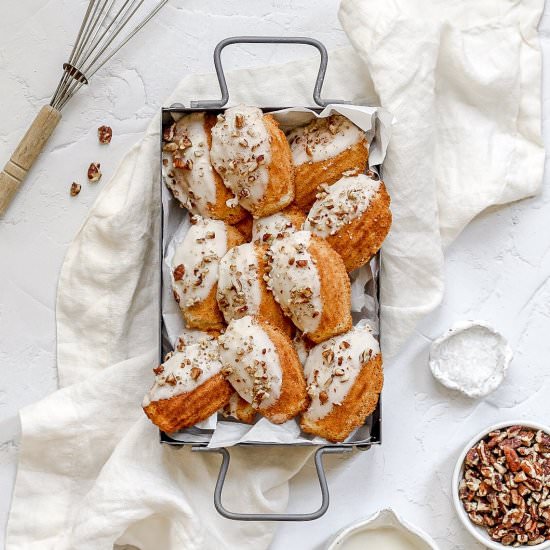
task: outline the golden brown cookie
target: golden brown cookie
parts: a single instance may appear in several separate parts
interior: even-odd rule
[[[390,229],[392,218],[390,207],[390,198],[383,182],[363,174],[355,176],[342,178],[330,186],[323,185],[316,201],[309,212],[303,228],[325,239],[342,258],[348,272],[366,264],[380,248]]]
[[[292,332],[292,324],[285,316],[269,290],[265,281],[266,267],[265,250],[258,245],[250,243],[244,243],[229,250],[219,263],[219,275],[217,289],[217,297],[218,305],[227,323],[233,320],[249,315],[256,316],[278,328],[290,336]]]
[[[362,425],[376,407],[383,384],[382,359],[378,343],[372,334],[370,327],[366,325],[325,341],[311,349],[304,368],[308,386],[308,393],[311,399],[308,409],[302,416],[301,427],[304,432],[319,436],[333,442],[342,442],[357,428]]]
[[[268,252],[269,264],[268,287],[286,315],[290,317],[295,326],[311,340],[317,343],[349,330],[352,326],[351,309],[351,295],[350,282],[342,259],[324,240],[307,231],[300,231],[288,235],[282,239],[275,239]]]
[[[289,146],[284,134],[279,128],[277,121],[270,115],[264,115],[259,108],[241,105],[226,110],[223,115],[218,115],[218,121],[212,129],[211,161],[215,169],[221,176],[225,185],[235,194],[241,206],[247,210],[255,217],[263,217],[281,210],[290,204],[294,198],[294,173]]]
[[[283,423],[297,415],[307,407],[308,401],[302,367],[291,341],[283,332],[269,324],[250,316],[231,321],[225,333],[219,337],[220,359],[224,367],[223,371],[227,379],[243,399],[250,403],[252,407],[272,422],[278,424]]]
[[[181,351],[173,352],[166,357],[165,361],[153,370],[156,376],[154,385],[143,401],[143,409],[150,420],[162,430],[170,433],[192,426],[204,420],[229,403],[233,390],[221,373],[222,365],[219,360],[216,341],[209,343],[197,343],[188,345]]]
[[[210,160],[211,136],[211,129],[216,121],[216,116],[202,112],[185,115],[164,131],[163,160],[167,176],[165,181],[177,200],[193,214],[225,221],[230,224],[236,223],[245,217],[246,212],[238,203],[231,191],[225,187],[219,174],[212,168]]]
[[[219,220],[197,217],[193,217],[193,224],[189,229],[184,239],[176,248],[172,263],[172,283],[174,296],[179,305],[186,324],[190,328],[207,331],[212,330],[220,330],[225,326],[223,316],[218,307],[216,295],[219,261],[230,248],[244,242],[244,238],[239,231]]]
[[[353,173],[362,173],[367,169],[368,151],[368,142],[364,132],[344,116],[337,114],[324,118],[315,118],[307,125],[297,128],[289,133],[288,137],[295,169],[295,205],[306,212],[316,199],[318,188],[322,183],[330,184],[335,182],[348,172]]]

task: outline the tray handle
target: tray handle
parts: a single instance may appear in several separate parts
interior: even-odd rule
[[[307,37],[249,36],[236,36],[227,38],[219,42],[214,51],[214,64],[222,96],[220,100],[211,100],[193,101],[190,103],[192,108],[220,108],[226,105],[229,99],[229,94],[227,85],[221,60],[221,52],[227,46],[233,44],[269,43],[276,44],[299,44],[310,45],[314,47],[319,51],[321,58],[320,65],[313,92],[313,98],[316,104],[322,107],[336,103],[340,104],[348,102],[340,100],[324,100],[320,97],[328,62],[328,54],[324,45],[319,41],[315,39]]]
[[[319,447],[315,453],[314,459],[321,490],[322,498],[322,503],[319,509],[311,513],[293,514],[267,514],[237,513],[227,510],[223,505],[221,501],[223,488],[226,476],[229,468],[230,454],[226,448],[211,448],[199,446],[194,446],[191,451],[217,453],[222,455],[222,462],[216,483],[214,495],[214,505],[219,514],[228,519],[244,521],[309,521],[317,519],[326,513],[329,505],[329,495],[328,486],[322,460],[323,454],[331,454],[348,452],[353,449],[349,447],[329,447],[325,446]]]

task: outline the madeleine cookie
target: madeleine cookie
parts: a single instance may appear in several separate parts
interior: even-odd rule
[[[176,199],[193,214],[223,220],[230,224],[238,222],[245,216],[246,212],[238,203],[231,191],[226,188],[217,172],[212,168],[210,160],[211,130],[216,121],[215,115],[208,115],[203,112],[198,112],[184,116],[171,126],[165,129],[163,136],[164,140],[163,150],[165,154],[163,161],[169,167],[166,182]]]
[[[260,246],[249,243],[245,243],[230,249],[220,261],[217,291],[217,300],[226,322],[249,315],[257,316],[290,335],[292,330],[291,323],[284,315],[280,307],[267,287],[264,277],[266,273],[265,251]]]
[[[315,202],[318,186],[322,183],[330,184],[340,179],[346,172],[361,173],[366,170],[368,157],[368,142],[364,131],[359,128],[343,115],[335,114],[325,118],[315,118],[308,125],[297,128],[289,133],[288,137],[295,169],[295,204],[300,208],[306,210]]]
[[[378,342],[374,337],[370,327],[367,325],[361,328],[357,327],[347,333],[330,339],[314,347],[310,352],[304,368],[311,402],[307,410],[302,416],[301,427],[304,432],[319,436],[333,442],[340,442],[346,439],[354,429],[362,425],[376,407],[383,384],[382,359]]]
[[[343,262],[339,255],[322,239],[313,235],[308,231],[299,231],[275,240],[267,253],[269,260],[268,287],[286,315],[290,317],[295,326],[303,332],[312,342],[318,343],[338,334],[348,331],[352,327],[351,308],[351,295],[350,282]]]
[[[219,220],[201,218],[197,216],[192,219],[193,224],[189,229],[184,239],[177,247],[172,262],[172,283],[174,296],[179,305],[186,323],[188,327],[206,331],[211,330],[220,330],[224,327],[223,316],[218,307],[216,296],[219,260],[223,257],[230,248],[244,242],[244,238],[239,231]]]
[[[391,226],[392,216],[390,209],[390,198],[382,181],[373,179],[364,174],[342,178],[330,186],[323,185],[317,199],[308,214],[304,229],[324,238],[342,258],[348,272],[361,266],[368,262],[380,248]]]
[[[250,315],[242,318],[231,321],[226,331],[219,339],[220,359],[224,367],[223,371],[227,379],[240,396],[265,417],[275,424],[281,424],[294,417],[307,407],[308,401],[302,367],[291,341],[280,330]]]
[[[292,232],[301,230],[303,224],[306,218],[305,214],[297,208],[291,206],[281,211],[266,217],[253,220],[252,229],[252,241],[256,242],[262,245],[270,246],[274,239],[283,237]]]
[[[183,350],[170,353],[162,364],[153,370],[156,376],[154,385],[144,399],[142,406],[149,419],[162,430],[170,433],[192,426],[204,420],[229,403],[233,390],[221,373],[222,365],[219,360],[217,342],[209,344],[201,343],[187,345]]]
[[[252,424],[256,416],[256,410],[235,391],[232,395],[227,405],[220,411],[222,415],[227,418],[231,417],[245,424]]]
[[[294,176],[289,147],[283,132],[279,128],[275,119],[270,115],[264,115],[259,108],[241,105],[233,108],[227,109],[223,115],[218,115],[218,120],[212,131],[211,161],[215,169],[221,176],[225,185],[234,193],[240,204],[255,217],[267,216],[284,208],[291,203],[294,197]]]

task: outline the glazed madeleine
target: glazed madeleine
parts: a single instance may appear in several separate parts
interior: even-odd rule
[[[217,341],[186,345],[183,350],[170,353],[161,365],[154,369],[155,383],[144,399],[142,404],[144,411],[151,421],[165,432],[174,432],[201,422],[229,403],[233,390],[221,373],[222,365],[219,360]]]
[[[307,231],[299,231],[290,234],[282,239],[276,239],[268,251],[269,264],[268,287],[286,315],[290,317],[295,326],[311,340],[317,343],[349,330],[352,326],[351,309],[351,295],[350,282],[342,259],[324,240]]]
[[[342,258],[348,272],[353,270],[368,262],[380,248],[390,229],[392,218],[390,208],[390,198],[382,181],[360,173],[360,175],[342,178],[332,185],[323,185],[316,201],[309,212],[303,228],[325,239]]]
[[[231,321],[225,333],[219,337],[220,359],[224,367],[223,371],[227,379],[240,396],[256,410],[272,422],[278,424],[283,423],[297,415],[307,407],[308,401],[302,367],[291,341],[283,332],[269,324],[251,316],[244,317]]]
[[[222,314],[218,307],[216,296],[219,261],[230,248],[244,242],[244,238],[239,231],[219,220],[201,218],[197,216],[192,219],[192,225],[189,229],[183,241],[177,246],[172,262],[172,281],[174,296],[179,305],[186,324],[190,328],[207,331],[212,330],[220,330],[225,326]]]
[[[230,224],[236,223],[245,217],[246,211],[240,206],[232,193],[226,188],[217,172],[213,169],[210,161],[211,129],[216,121],[216,116],[201,112],[185,115],[163,132],[164,143],[163,147],[167,176],[165,180],[167,185],[171,190],[174,196],[190,213],[225,221]]]
[[[293,163],[295,167],[295,204],[306,212],[315,201],[318,188],[322,183],[329,184],[334,183],[347,173],[361,173],[366,170],[368,157],[368,142],[364,132],[347,118],[337,113],[325,118],[315,118],[307,125],[297,128],[289,133],[288,138],[292,154]]]
[[[344,441],[355,429],[362,425],[376,407],[383,384],[382,360],[378,342],[373,335],[369,325],[354,328],[349,332],[330,339],[316,346],[310,350],[304,369],[308,386],[308,391],[311,401],[307,411],[302,415],[301,427],[304,432],[319,436],[334,442]]]
[[[265,281],[266,267],[265,251],[260,246],[250,243],[244,243],[229,250],[220,261],[217,294],[218,305],[224,316],[226,322],[249,315],[258,317],[281,329],[286,334],[291,335],[292,325],[284,315],[280,307],[269,290]]]
[[[290,233],[301,230],[306,218],[305,214],[297,208],[291,206],[281,211],[266,217],[258,219],[254,219],[252,226],[252,241],[262,245],[270,246],[275,239],[282,238]]]
[[[220,411],[223,417],[228,418],[233,418],[245,424],[252,424],[256,416],[256,411],[252,405],[246,401],[235,391],[232,395],[227,405]]]
[[[223,180],[224,184],[235,194],[241,206],[247,210],[255,217],[263,217],[281,210],[290,204],[294,197],[294,174],[289,146],[275,119],[270,115],[264,115],[259,108],[241,105],[226,110],[223,115],[218,115],[218,121],[212,129],[212,141],[211,156],[212,164]]]

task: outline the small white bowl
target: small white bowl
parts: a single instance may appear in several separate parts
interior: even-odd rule
[[[378,528],[391,527],[401,531],[409,535],[417,542],[423,545],[426,550],[440,550],[431,537],[420,529],[410,524],[404,520],[395,512],[390,508],[378,511],[368,518],[359,522],[355,523],[339,532],[333,540],[329,544],[326,550],[338,550],[355,534],[363,531],[374,530]]]
[[[491,539],[489,535],[485,529],[472,523],[467,514],[459,497],[459,484],[463,475],[463,465],[467,452],[477,443],[492,431],[516,425],[543,431],[550,434],[550,427],[534,422],[522,420],[512,420],[493,425],[485,429],[470,440],[462,451],[458,459],[453,473],[452,484],[453,501],[456,512],[461,521],[464,526],[473,537],[488,548],[495,550],[501,550],[505,548],[511,548]],[[514,548],[542,550],[550,548],[550,541],[546,541],[538,545],[532,546],[523,545]]]

